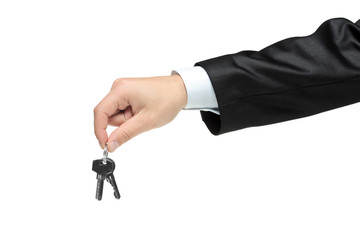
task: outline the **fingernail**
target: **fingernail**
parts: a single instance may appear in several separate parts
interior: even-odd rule
[[[108,151],[111,152],[115,151],[120,145],[119,144],[117,141],[114,141],[109,144],[108,145]]]

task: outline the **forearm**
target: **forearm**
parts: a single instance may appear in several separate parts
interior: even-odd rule
[[[322,24],[315,33],[309,36],[285,39],[259,51],[245,51],[216,58],[197,63],[196,65],[204,68],[208,74],[214,88],[220,112],[220,116],[207,112],[202,112],[202,116],[212,133],[219,134],[247,127],[264,125],[304,117],[360,101],[360,21],[357,25],[345,19],[332,19]]]

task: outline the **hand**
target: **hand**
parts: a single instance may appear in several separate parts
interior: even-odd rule
[[[187,95],[184,83],[179,75],[166,76],[145,78],[122,78],[115,80],[110,91],[100,103],[94,108],[94,126],[95,134],[101,147],[104,148],[106,143],[108,143],[108,151],[112,152],[118,147],[137,135],[146,131],[163,126],[173,120],[183,107],[185,107],[187,100]],[[119,126],[113,131],[109,137],[106,131],[107,125]]]

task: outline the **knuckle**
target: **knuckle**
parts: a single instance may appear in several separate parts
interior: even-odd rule
[[[128,80],[129,79],[123,78],[119,78],[115,80],[112,86],[112,88],[121,88],[125,86],[127,84]]]
[[[121,78],[116,79],[113,83],[113,86],[116,86],[119,82],[120,80],[121,82]]]
[[[93,113],[96,115],[98,113],[99,109],[98,105],[93,109]]]

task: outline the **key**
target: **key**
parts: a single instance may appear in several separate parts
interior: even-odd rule
[[[112,173],[114,169],[115,166],[113,161],[111,159],[107,158],[106,160],[108,161],[104,162],[104,159],[102,159],[94,160],[93,163],[92,170],[97,173],[97,180],[96,195],[96,199],[100,201],[102,199],[103,189],[104,180],[107,178],[108,174]]]
[[[115,163],[112,159],[108,158],[107,159],[107,163],[109,163],[111,162],[112,166],[113,164],[113,169],[111,173],[110,173],[106,176],[106,180],[112,185],[114,191],[114,195],[116,199],[120,199],[121,196],[120,195],[113,173],[115,169]]]
[[[97,174],[97,178],[96,199],[100,201],[102,198],[104,181],[105,179],[110,183],[113,188],[114,192],[114,195],[116,199],[120,199],[120,194],[116,183],[115,178],[113,173],[115,169],[115,163],[112,159],[108,158],[107,144],[106,143],[104,150],[102,159],[94,160],[93,163],[92,170],[96,172]]]

